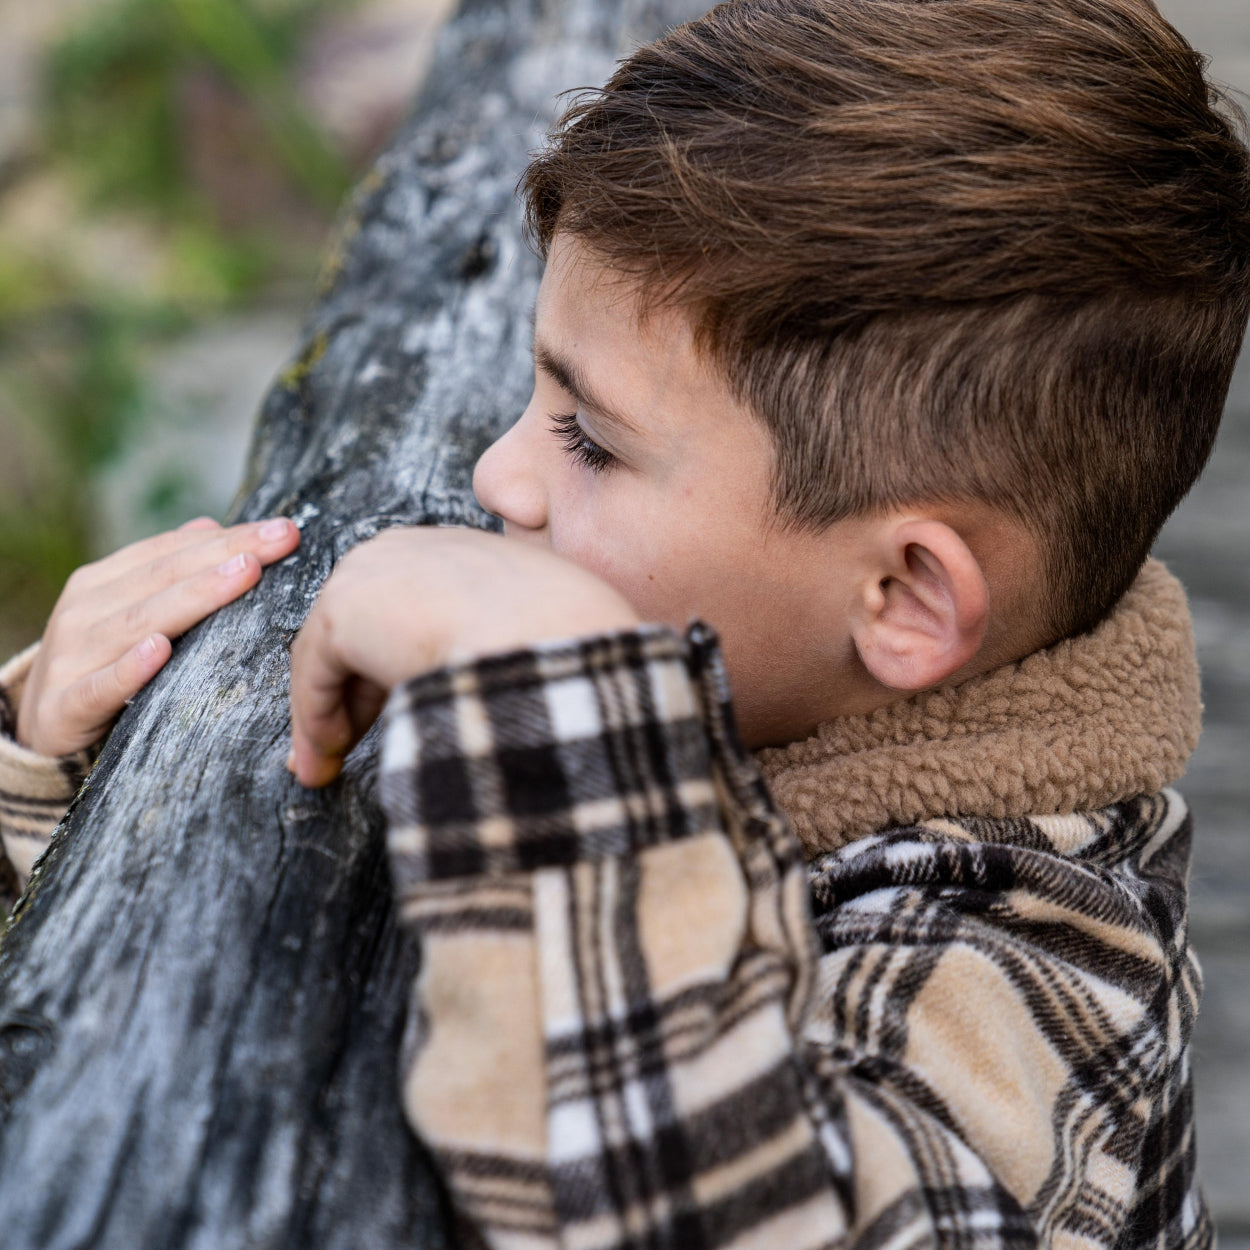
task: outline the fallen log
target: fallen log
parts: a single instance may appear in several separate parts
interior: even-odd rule
[[[267,572],[258,588],[184,637],[163,674],[126,710],[19,905],[0,946],[0,1243],[10,1250],[284,1247],[444,1247],[455,1240],[439,1184],[400,1112],[396,1084],[407,999],[420,952],[396,927],[371,780],[373,737],[354,754],[342,780],[323,792],[304,791],[286,774],[288,645],[335,560],[357,542],[393,524],[492,524],[472,499],[470,473],[477,456],[522,409],[530,382],[528,317],[540,271],[523,244],[513,189],[527,150],[539,142],[561,89],[604,80],[619,52],[689,14],[678,1],[468,0],[444,31],[415,111],[351,204],[300,352],[264,401],[237,518],[286,514],[303,526],[299,553]]]

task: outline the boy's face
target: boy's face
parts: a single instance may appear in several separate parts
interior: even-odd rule
[[[686,316],[664,308],[639,322],[633,293],[574,238],[556,235],[535,309],[535,392],[520,419],[478,462],[473,485],[483,506],[503,519],[507,536],[542,544],[596,573],[622,593],[643,618],[683,628],[697,615],[718,628],[732,676],[740,725],[750,745],[787,741],[811,731],[852,676],[855,659],[848,618],[857,563],[857,521],[844,522],[817,536],[789,533],[776,525],[769,492],[773,450],[769,434],[697,352]]]

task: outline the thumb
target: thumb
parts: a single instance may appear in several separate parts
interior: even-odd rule
[[[339,775],[344,757],[357,739],[347,702],[348,690],[354,675],[334,649],[330,631],[321,625],[321,619],[314,612],[292,646],[290,690],[292,743],[287,765],[301,783],[313,789],[327,785]]]

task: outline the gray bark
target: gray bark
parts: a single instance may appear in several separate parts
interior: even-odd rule
[[[618,53],[686,15],[682,0],[565,0],[471,0],[445,30],[415,113],[350,207],[328,289],[311,315],[304,348],[264,403],[238,518],[289,514],[304,527],[299,554],[266,572],[260,587],[183,638],[166,670],[118,721],[98,765],[42,861],[0,947],[0,1241],[7,1248],[443,1247],[452,1239],[445,1202],[423,1152],[402,1119],[397,1093],[398,1053],[418,950],[396,927],[371,777],[374,742],[362,743],[341,781],[323,792],[304,791],[286,774],[288,645],[335,560],[357,542],[395,523],[491,523],[472,500],[473,461],[523,407],[530,379],[528,314],[540,272],[522,242],[513,188],[527,151],[540,140],[560,89],[603,81]]]

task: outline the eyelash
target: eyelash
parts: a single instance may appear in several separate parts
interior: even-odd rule
[[[565,452],[575,463],[583,466],[593,473],[603,472],[617,463],[617,458],[590,438],[578,422],[576,413],[568,414],[550,414],[551,430],[559,439]]]

